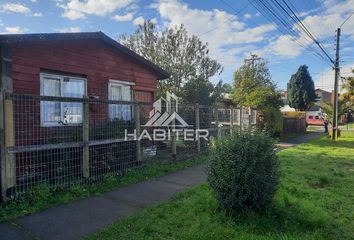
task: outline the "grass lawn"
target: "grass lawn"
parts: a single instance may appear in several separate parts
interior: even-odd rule
[[[205,162],[207,158],[204,156],[197,156],[184,161],[179,161],[167,163],[151,163],[140,169],[129,170],[127,173],[120,178],[109,176],[102,183],[91,185],[75,185],[67,189],[64,189],[60,191],[52,191],[48,185],[41,185],[33,188],[18,199],[12,202],[6,203],[0,203],[0,222],[10,220],[59,205],[90,196],[97,195],[128,185],[151,178],[161,176],[171,172],[190,167]]]
[[[88,238],[91,239],[241,239],[281,239],[285,240],[294,239],[354,239],[354,138],[349,137],[341,138],[338,142],[333,142],[327,137],[321,138],[283,151],[278,154],[281,161],[281,182],[272,206],[264,214],[256,213],[233,219],[224,215],[220,212],[209,188],[206,184],[199,186],[180,194],[174,199],[167,203],[146,209],[139,213],[112,225]]]

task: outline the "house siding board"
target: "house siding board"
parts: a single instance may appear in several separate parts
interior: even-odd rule
[[[46,41],[17,43],[12,45],[11,49],[13,53],[12,64],[13,68],[12,73],[13,85],[15,94],[25,94],[40,95],[40,76],[41,70],[81,75],[86,77],[87,81],[87,94],[102,99],[108,99],[108,84],[110,79],[132,82],[134,83],[133,90],[145,91],[151,93],[151,96],[155,97],[157,76],[145,66],[126,56],[99,40],[72,40],[68,41]],[[23,106],[15,105],[14,110],[18,117],[15,117],[16,135],[16,145],[21,146],[35,144],[43,144],[48,136],[55,135],[59,132],[58,127],[41,127],[40,122],[40,104],[37,102],[33,104],[27,104]],[[90,107],[90,122],[93,124],[106,121],[108,117],[108,106],[92,104]],[[23,118],[27,118],[27,122],[24,126]]]
[[[15,93],[24,93],[39,94],[39,74],[41,69],[45,69],[83,75],[87,76],[87,87],[88,95],[99,95],[99,97],[106,98],[109,79],[115,79],[125,81],[134,82],[137,87],[145,88],[154,93],[156,90],[156,75],[144,66],[118,52],[117,50],[98,40],[72,40],[57,42],[53,41],[29,42],[12,45],[13,59],[13,80]],[[34,91],[30,92],[31,88]]]

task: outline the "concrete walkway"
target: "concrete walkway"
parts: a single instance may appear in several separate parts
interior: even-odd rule
[[[165,176],[142,182],[118,189],[114,191],[98,196],[92,197],[63,205],[20,218],[10,223],[0,223],[0,240],[35,239],[64,239],[62,240],[80,239],[99,230],[108,225],[129,215],[139,211],[143,208],[167,201],[178,193],[184,191],[193,186],[198,185],[206,181],[206,177],[205,164],[193,167],[169,174]],[[321,133],[312,133],[306,135],[293,138],[282,144],[282,149],[296,145],[318,137]]]

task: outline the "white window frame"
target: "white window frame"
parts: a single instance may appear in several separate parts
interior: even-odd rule
[[[110,79],[108,85],[108,100],[112,100],[111,87],[114,86],[130,86],[130,101],[133,101],[133,95],[134,97],[133,90],[132,86],[133,86],[136,84],[133,82],[118,80],[116,80]],[[110,120],[116,119],[112,116],[111,108],[109,106],[108,112],[108,116]],[[134,113],[132,108],[131,110],[131,116],[133,119],[134,115]]]
[[[52,78],[56,78],[60,80],[60,90],[59,88],[60,96],[58,97],[63,97],[63,90],[62,92],[63,86],[64,78],[70,78],[70,81],[73,81],[84,82],[84,93],[86,96],[87,92],[87,79],[85,78],[61,74],[41,73],[40,74],[40,95],[44,97],[44,85],[45,77]],[[82,121],[81,123],[73,123],[63,124],[59,122],[45,122],[44,111],[41,110],[44,108],[44,102],[46,101],[41,101],[40,106],[40,123],[41,127],[46,127],[67,126],[75,126],[82,125]],[[60,102],[60,116],[62,121],[63,119],[64,113],[63,102]]]

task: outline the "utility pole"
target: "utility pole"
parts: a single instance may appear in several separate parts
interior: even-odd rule
[[[338,121],[337,123],[338,117],[338,83],[340,70],[339,63],[339,51],[340,43],[341,27],[354,15],[353,11],[343,22],[339,27],[337,30],[336,47],[336,59],[334,63],[335,65],[335,69],[334,67],[335,73],[334,93],[333,107],[333,111],[332,130],[332,140],[336,140],[337,139],[338,129]]]
[[[254,80],[255,74],[255,61],[262,60],[263,58],[258,57],[258,55],[250,53],[251,57],[247,59],[244,60],[245,63],[250,62],[251,62],[251,64],[253,72],[253,76],[252,76]],[[250,128],[251,124],[251,116],[252,110],[250,106],[248,110],[249,111],[248,118],[248,125]]]
[[[339,28],[337,29],[336,48],[336,57],[334,71],[335,69],[335,75],[334,90],[333,109],[332,114],[333,112],[332,127],[332,140],[337,140],[338,128],[338,121],[337,123],[338,117],[338,84],[340,68],[339,67],[339,52],[340,40],[341,28]]]
[[[251,54],[251,57],[247,59],[244,60],[246,64],[246,62],[251,62],[252,69],[256,68],[255,67],[255,61],[260,60],[263,58],[259,58],[256,54],[252,54],[251,52],[250,56]]]

